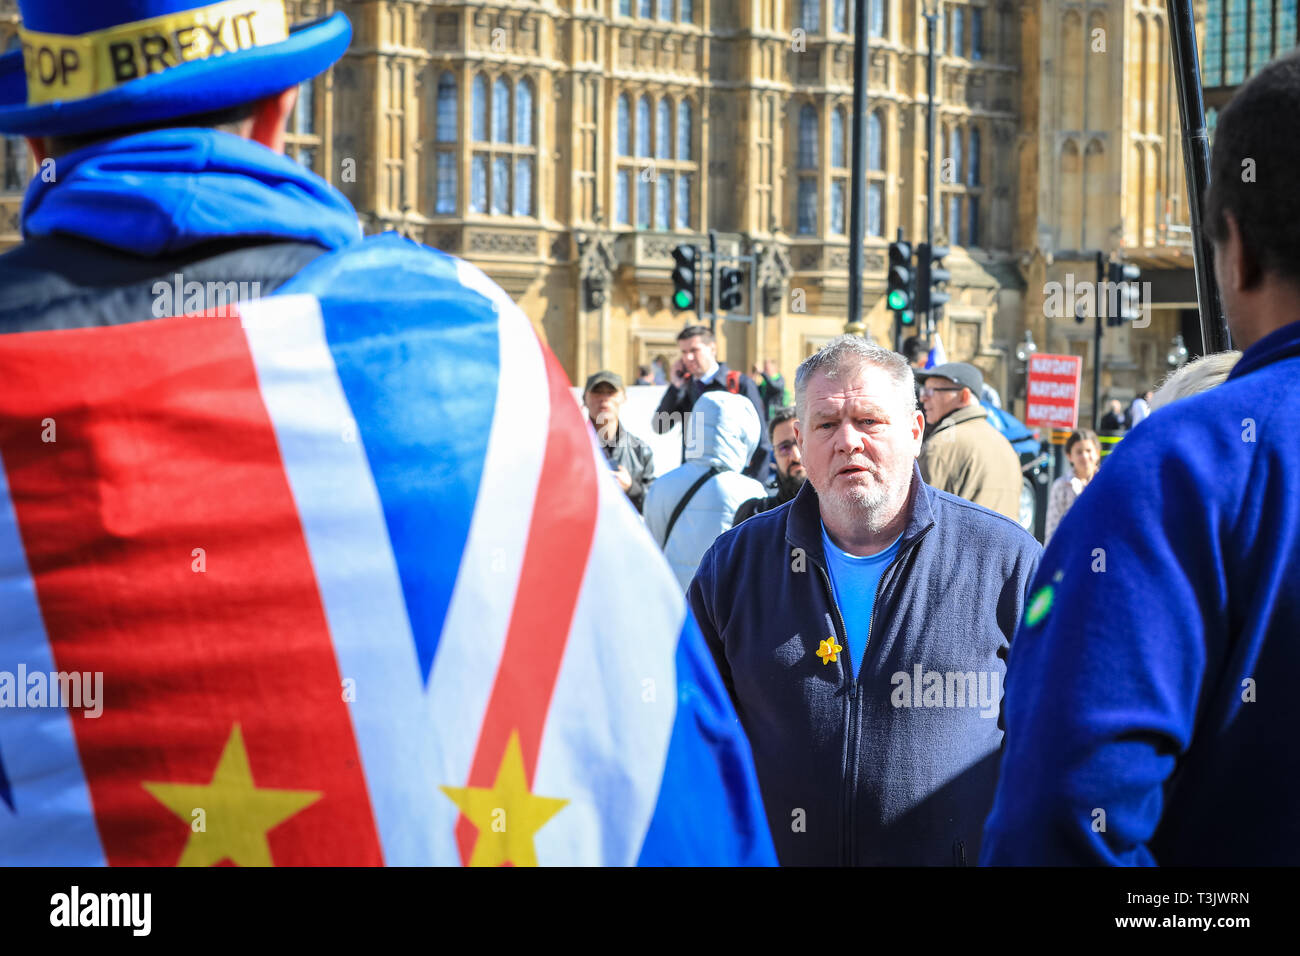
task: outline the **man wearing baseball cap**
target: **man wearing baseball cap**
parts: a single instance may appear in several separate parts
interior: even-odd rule
[[[645,494],[654,478],[653,454],[649,445],[643,440],[627,431],[620,423],[621,408],[627,396],[621,376],[611,371],[604,370],[592,374],[585,384],[583,398],[588,417],[596,431],[600,446],[619,485],[638,511],[642,510]]]
[[[1017,520],[1022,479],[1018,457],[1009,442],[987,422],[987,413],[978,400],[983,384],[982,372],[973,365],[956,361],[915,373],[921,385],[920,398],[931,431],[919,457],[920,472],[928,484]]]

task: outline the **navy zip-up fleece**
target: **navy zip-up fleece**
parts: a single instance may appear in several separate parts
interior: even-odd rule
[[[993,799],[1002,734],[999,715],[1006,656],[1041,554],[1040,545],[1013,521],[924,484],[915,466],[907,521],[897,555],[880,580],[860,676],[843,650],[826,664],[817,652],[831,635],[847,651],[842,615],[833,600],[822,546],[819,498],[809,482],[792,502],[753,517],[718,538],[702,561],[687,595],[749,736],[778,859],[785,865],[888,864],[913,865],[974,865],[984,821]]]
[[[1157,410],[1130,431],[1067,513],[1045,554],[1027,617],[1015,641],[1006,693],[1007,742],[1002,779],[985,834],[983,862],[993,864],[1300,865],[1300,697],[1291,683],[1300,671],[1300,324],[1291,322],[1248,348],[1224,384]]]

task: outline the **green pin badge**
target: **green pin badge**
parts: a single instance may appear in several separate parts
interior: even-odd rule
[[[1036,626],[1043,621],[1053,606],[1055,594],[1053,584],[1049,583],[1040,588],[1032,597],[1027,608],[1025,616],[1025,624],[1030,627]],[[1052,582],[1055,583],[1063,579],[1063,573],[1059,570],[1053,575]]]

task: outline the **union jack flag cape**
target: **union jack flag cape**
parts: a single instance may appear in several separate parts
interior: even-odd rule
[[[278,292],[225,316],[186,316],[109,327],[0,336],[0,861],[8,864],[285,865],[771,864],[775,860],[746,739],[674,578],[605,467],[561,370],[521,312],[477,268],[391,236],[323,257]],[[90,705],[95,674],[103,678],[97,716]],[[70,699],[75,677],[86,699]]]

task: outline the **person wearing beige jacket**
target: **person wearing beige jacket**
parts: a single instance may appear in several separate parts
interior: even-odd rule
[[[967,363],[948,363],[915,373],[922,386],[920,396],[931,431],[919,455],[919,465],[924,481],[936,488],[963,498],[1017,521],[1022,480],[1019,458],[1007,439],[986,420],[987,413],[979,401],[983,380],[981,370]]]

